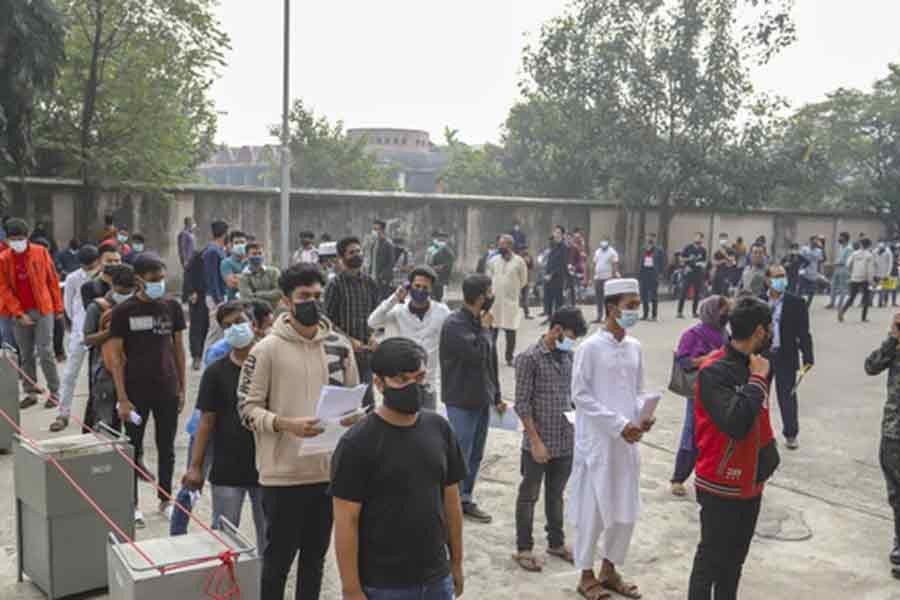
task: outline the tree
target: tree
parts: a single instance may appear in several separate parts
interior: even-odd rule
[[[524,67],[527,76],[522,85],[526,103],[517,110],[536,119],[524,119],[514,113],[508,123],[508,140],[525,140],[519,162],[530,179],[541,171],[527,165],[554,163],[570,170],[569,174],[551,167],[558,180],[582,195],[606,190],[632,208],[659,208],[661,241],[666,244],[669,223],[676,212],[690,206],[710,206],[723,196],[714,165],[725,148],[739,143],[743,132],[737,122],[753,97],[747,66],[752,60],[765,61],[794,39],[788,0],[575,0],[568,13],[543,26],[537,45],[525,50]],[[538,139],[530,132],[541,132]]]
[[[522,192],[511,179],[504,164],[505,156],[504,148],[489,143],[476,148],[457,140],[458,131],[445,128],[446,150],[450,159],[439,176],[445,191],[449,193],[495,195],[515,195]]]
[[[289,144],[293,162],[291,170],[292,186],[333,189],[381,190],[395,190],[397,186],[396,174],[391,168],[379,164],[375,156],[366,151],[366,140],[362,138],[354,140],[347,137],[340,120],[332,126],[325,117],[316,115],[298,99],[294,103],[289,116],[290,132]],[[273,127],[270,133],[280,139],[281,127]]]
[[[35,166],[35,155],[32,137],[32,125],[36,96],[49,90],[54,83],[64,56],[64,31],[61,16],[49,0],[6,0],[0,3],[0,177],[13,173],[20,176],[26,176]],[[0,197],[7,198],[5,186],[0,179]]]
[[[55,90],[44,98],[39,130],[41,143],[65,156],[66,172],[90,183],[128,180],[159,186],[185,179],[212,150],[217,117],[208,91],[230,43],[213,14],[214,0],[59,0],[58,4],[69,26],[65,43],[67,58]]]

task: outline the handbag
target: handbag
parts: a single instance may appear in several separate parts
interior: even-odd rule
[[[680,396],[691,399],[694,395],[695,386],[699,369],[695,369],[690,371],[683,369],[678,359],[677,355],[673,354],[673,361],[668,390]]]

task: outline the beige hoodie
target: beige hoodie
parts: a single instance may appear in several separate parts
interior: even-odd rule
[[[322,386],[330,383],[354,386],[359,384],[359,375],[350,344],[346,338],[332,330],[331,323],[323,318],[316,336],[311,340],[303,337],[291,326],[287,313],[277,318],[271,334],[254,346],[242,369],[238,391],[238,407],[244,426],[255,433],[256,460],[261,486],[292,486],[327,482],[330,478],[330,453],[298,456],[303,440],[288,432],[275,433],[273,425],[275,417],[314,417]]]

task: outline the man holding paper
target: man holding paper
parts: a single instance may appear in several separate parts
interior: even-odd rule
[[[569,517],[575,527],[574,563],[581,573],[577,589],[580,595],[589,600],[608,597],[606,589],[632,599],[642,597],[636,585],[625,582],[617,568],[625,561],[640,508],[638,441],[653,427],[654,419],[649,410],[643,411],[645,403],[658,401],[658,395],[645,394],[644,387],[641,344],[625,332],[641,319],[638,281],[633,279],[611,279],[604,287],[604,305],[608,316],[604,327],[582,344],[576,352],[573,369],[572,398],[575,405],[575,441],[572,473],[569,485]],[[596,576],[594,570],[595,548],[602,535],[602,567]]]
[[[325,431],[315,416],[323,385],[357,386],[359,376],[349,340],[334,331],[320,304],[324,278],[316,264],[300,263],[282,273],[279,282],[287,312],[279,316],[270,335],[255,345],[243,366],[238,390],[239,408],[244,426],[254,432],[257,465],[268,537],[263,553],[261,600],[283,600],[286,579],[295,556],[299,553],[297,600],[319,599],[325,558],[330,541],[333,517],[331,500],[327,493],[331,452],[304,453],[304,439],[314,437]]]

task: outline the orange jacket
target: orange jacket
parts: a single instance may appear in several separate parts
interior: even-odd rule
[[[38,312],[42,315],[53,314],[62,314],[64,310],[59,279],[52,259],[47,249],[37,244],[29,243],[25,253],[29,279]],[[8,248],[0,251],[0,312],[3,316],[17,318],[24,313],[17,297],[14,252]]]

